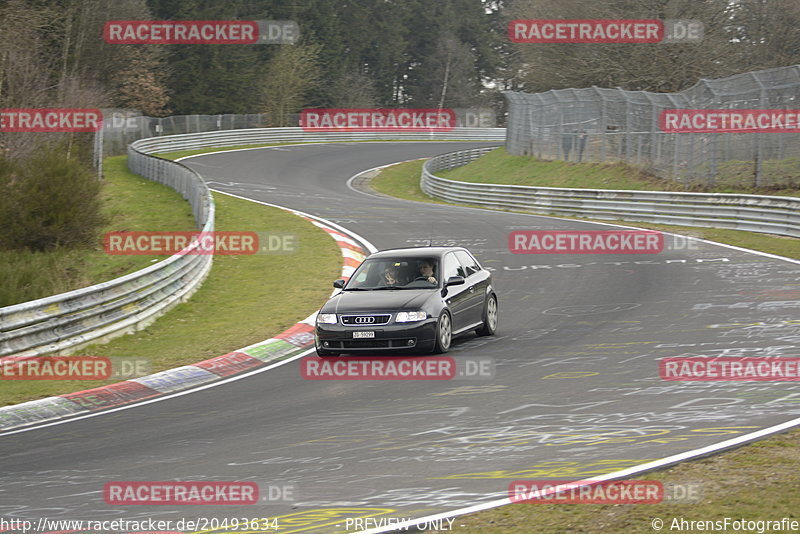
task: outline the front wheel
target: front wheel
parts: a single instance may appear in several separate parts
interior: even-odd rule
[[[434,346],[433,353],[437,354],[449,352],[452,338],[452,328],[450,314],[444,310],[441,314],[437,323],[436,336],[436,340]]]
[[[483,321],[483,325],[476,330],[477,335],[482,336],[488,336],[496,334],[498,315],[498,308],[496,295],[492,294],[487,300],[484,310]]]

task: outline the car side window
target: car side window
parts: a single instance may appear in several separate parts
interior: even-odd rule
[[[444,259],[443,278],[444,282],[445,282],[454,276],[461,276],[466,278],[464,270],[454,253],[451,252],[446,255]]]
[[[371,267],[374,265],[371,262],[366,264],[356,278],[355,281],[359,283],[365,283],[371,271]]]
[[[463,266],[466,273],[465,277],[474,274],[480,270],[480,269],[475,260],[471,255],[464,251],[456,251],[455,253],[457,257],[460,261]]]

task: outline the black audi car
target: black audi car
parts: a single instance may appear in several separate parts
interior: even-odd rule
[[[469,251],[460,247],[421,247],[385,250],[370,255],[356,270],[348,281],[338,279],[332,284],[340,290],[318,311],[314,336],[318,356],[336,356],[342,353],[407,350],[441,353],[449,351],[452,338],[474,330],[479,335],[493,335],[497,327],[498,305],[490,273],[482,267]]]

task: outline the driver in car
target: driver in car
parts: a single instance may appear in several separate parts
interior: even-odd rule
[[[434,273],[432,262],[424,260],[419,263],[419,270],[420,276],[416,279],[424,279],[433,284],[437,283]]]

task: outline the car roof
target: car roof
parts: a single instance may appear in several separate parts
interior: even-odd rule
[[[462,247],[431,246],[433,247],[418,247],[404,248],[388,249],[376,252],[370,255],[368,259],[379,258],[396,257],[401,256],[413,258],[422,258],[434,256],[441,257],[446,253],[451,251],[466,250]]]

